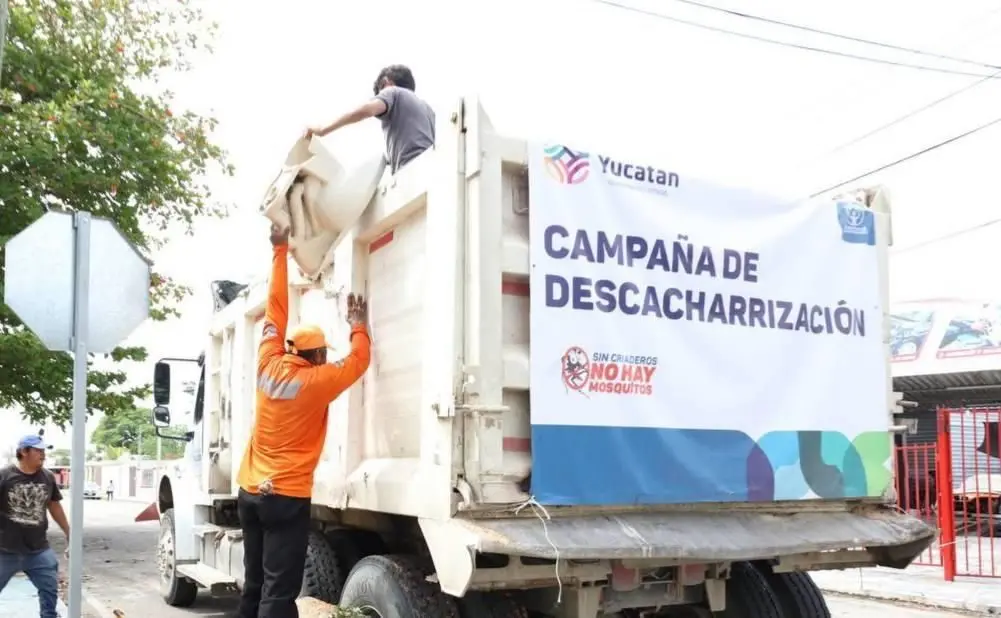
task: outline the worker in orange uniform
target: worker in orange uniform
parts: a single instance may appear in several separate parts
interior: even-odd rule
[[[288,314],[288,231],[272,226],[273,264],[262,339],[258,355],[255,423],[239,471],[238,511],[243,533],[245,577],[239,613],[240,618],[298,618],[295,600],[300,592],[307,550],[313,476],[325,442],[329,404],[363,375],[370,363],[370,340],[366,325],[367,304],[361,296],[349,295],[347,319],[351,326],[351,353],[333,365],[326,362],[327,343],[322,330],[315,326],[300,326],[286,338]]]

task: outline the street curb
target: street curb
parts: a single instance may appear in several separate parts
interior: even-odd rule
[[[827,587],[821,587],[822,591],[827,594],[864,600],[874,600],[958,612],[968,613],[974,615],[1001,615],[1001,606],[974,602],[954,602],[932,598],[923,595],[915,594],[911,595],[874,590],[858,591],[848,591]]]

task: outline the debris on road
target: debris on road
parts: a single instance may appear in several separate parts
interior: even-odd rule
[[[319,600],[311,597],[304,597],[297,600],[297,605],[300,618],[364,618],[365,615],[363,611],[357,608],[342,608]]]

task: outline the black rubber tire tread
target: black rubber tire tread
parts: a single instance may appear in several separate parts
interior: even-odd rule
[[[491,592],[469,591],[461,598],[457,600],[460,618],[530,618],[527,609],[508,594],[500,592]]]
[[[191,607],[197,598],[198,588],[197,584],[181,576],[176,573],[176,555],[177,539],[175,522],[173,513],[175,509],[171,508],[164,511],[161,516],[160,523],[161,529],[168,526],[174,539],[175,561],[175,571],[169,587],[166,591],[162,591],[163,600],[170,606],[175,607]]]
[[[783,607],[786,618],[831,618],[831,614],[822,592],[809,575],[803,572],[772,573],[769,568],[764,574]]]
[[[726,618],[792,618],[785,615],[778,597],[765,575],[751,564],[744,562],[734,562],[731,567],[730,577],[727,581],[726,590],[726,608],[722,615]]]
[[[348,576],[338,605],[345,607],[372,607],[384,618],[459,618],[458,608],[454,598],[442,592],[437,585],[426,581],[426,576],[430,574],[431,569],[425,569],[415,557],[400,555],[371,555],[360,560]]]
[[[340,562],[334,548],[325,535],[318,531],[310,530],[308,539],[307,552],[300,595],[302,597],[312,597],[327,603],[336,604],[340,597],[344,581],[344,577]]]

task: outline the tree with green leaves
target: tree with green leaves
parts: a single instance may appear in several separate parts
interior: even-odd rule
[[[118,410],[114,415],[104,415],[100,420],[91,438],[92,443],[105,451],[109,459],[116,459],[124,452],[152,459],[157,455],[157,437],[148,412],[137,408]],[[162,458],[171,459],[182,456],[186,443],[177,440],[163,439],[162,444]],[[170,435],[184,435],[186,427],[173,426],[170,431]]]
[[[172,94],[157,86],[159,78],[172,72],[189,70],[192,54],[206,49],[214,30],[189,0],[10,0],[9,20],[0,85],[0,245],[51,209],[82,210],[113,220],[129,239],[148,254],[165,244],[168,232],[179,227],[189,233],[196,217],[223,215],[223,208],[212,201],[203,177],[215,169],[232,174],[221,149],[209,141],[216,120],[172,109]],[[0,304],[0,408],[16,409],[33,422],[52,421],[63,427],[72,414],[72,361],[68,354],[48,352],[7,307]],[[148,395],[148,386],[128,385],[119,362],[145,360],[146,349],[122,347],[110,354],[112,370],[90,372],[88,402],[90,410],[99,409],[111,416],[134,409],[140,399]],[[160,321],[177,314],[172,308],[189,290],[154,272],[151,289],[151,318]]]

